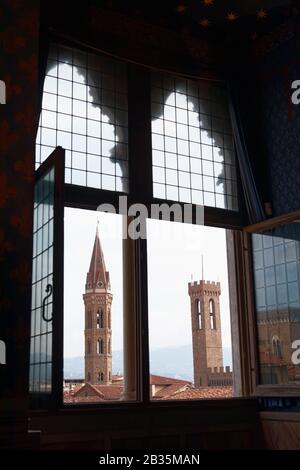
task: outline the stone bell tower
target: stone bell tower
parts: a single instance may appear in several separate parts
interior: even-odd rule
[[[109,274],[105,267],[105,263],[97,226],[96,234],[94,244],[89,270],[86,279],[85,291],[83,297],[85,308],[85,382],[95,385],[107,385],[111,383],[112,379],[112,366],[111,341],[112,337],[111,322],[111,306],[113,297],[111,293]]]
[[[210,386],[210,369],[223,368],[223,360],[220,313],[220,303],[219,299],[221,292],[220,282],[211,282],[202,280],[199,282],[188,283],[188,288],[191,304],[192,343],[193,347],[194,379],[194,383],[196,387],[205,386]]]

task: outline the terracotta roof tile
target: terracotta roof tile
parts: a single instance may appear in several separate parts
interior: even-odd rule
[[[85,384],[79,389],[74,392],[73,397],[77,400],[84,401],[90,401],[109,400],[118,400],[121,398],[123,391],[123,385],[93,385],[88,383]],[[78,395],[85,389],[89,389],[96,393],[96,396],[91,396],[87,397]]]
[[[190,382],[182,380],[159,376],[151,375],[150,378],[150,383],[153,385],[165,385],[162,389],[157,392],[153,399],[178,400],[191,400],[202,399],[225,398],[233,396],[233,390],[231,386],[221,387],[205,387],[195,388]],[[111,400],[114,401],[122,399],[123,389],[122,379],[116,383],[109,385],[99,385],[85,384],[78,388],[73,392],[64,392],[64,401],[68,403],[75,402],[87,403],[92,402],[107,401]],[[85,388],[90,389],[94,394],[94,396],[80,396],[80,391]]]
[[[189,385],[186,383],[182,383],[184,384],[173,384],[165,387],[157,392],[153,398],[166,398],[169,396],[175,395],[180,392],[183,392]]]
[[[233,391],[232,387],[208,387],[194,388],[190,387],[186,390],[175,394],[174,395],[165,397],[165,399],[170,400],[190,400],[203,399],[224,398],[228,398],[233,396]]]
[[[151,374],[150,377],[150,384],[153,385],[163,385],[182,384],[189,384],[192,382],[188,382],[190,381],[180,379],[172,378],[161,376]]]
[[[95,385],[94,387],[99,391],[103,397],[104,400],[116,400],[120,399],[123,393],[123,386],[115,385]]]

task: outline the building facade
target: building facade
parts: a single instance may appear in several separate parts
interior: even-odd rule
[[[189,283],[188,289],[191,305],[192,346],[193,350],[194,382],[195,387],[220,386],[228,386],[232,384],[232,373],[229,367],[223,368],[223,361],[222,342],[221,329],[220,306],[221,287],[219,282],[213,282],[202,280],[198,282]]]
[[[106,385],[110,384],[112,380],[112,344],[111,307],[113,296],[111,292],[109,272],[106,269],[104,257],[99,236],[98,226],[96,233],[90,265],[86,279],[85,292],[83,295],[85,310],[85,383],[89,383],[93,385],[99,384]]]
[[[300,309],[295,307],[280,308],[265,310],[260,309],[257,313],[258,341],[260,364],[260,379],[262,384],[284,384],[291,383],[300,384],[300,368],[299,364],[294,364],[292,360],[293,351],[292,344],[300,338]]]

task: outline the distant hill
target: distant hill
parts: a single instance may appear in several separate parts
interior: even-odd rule
[[[176,347],[155,349],[150,352],[150,369],[152,374],[180,378],[192,381],[193,377],[192,346],[190,345]],[[64,378],[82,378],[84,375],[84,357],[74,357],[72,358],[65,358],[64,363]],[[113,352],[113,374],[123,373],[123,352],[120,350]],[[232,367],[231,349],[227,348],[223,348],[223,356],[224,366],[228,365]]]

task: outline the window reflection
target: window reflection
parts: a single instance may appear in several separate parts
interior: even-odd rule
[[[266,232],[252,235],[252,243],[256,308],[260,369],[260,384],[300,384],[300,366],[293,363],[292,358],[293,349],[292,342],[300,338],[300,309],[299,276],[300,263],[299,252],[300,230],[299,223],[295,222]]]

